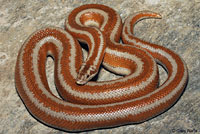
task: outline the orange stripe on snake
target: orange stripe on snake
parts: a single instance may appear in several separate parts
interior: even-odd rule
[[[15,75],[15,81],[18,93],[30,113],[36,118],[45,124],[53,127],[67,131],[80,131],[117,126],[124,124],[136,123],[144,121],[156,116],[164,111],[174,104],[183,91],[186,84],[188,75],[186,66],[182,59],[176,54],[170,50],[161,46],[145,42],[133,36],[133,32],[131,28],[136,22],[143,18],[147,18],[151,17],[156,18],[160,17],[158,14],[150,12],[142,12],[131,16],[126,20],[122,31],[122,24],[121,19],[117,12],[107,6],[94,4],[90,4],[81,6],[73,10],[68,16],[65,23],[66,32],[60,28],[48,27],[38,30],[29,37],[21,48],[17,59]],[[62,99],[55,96],[51,91],[48,85],[45,71],[45,67],[47,56],[52,56],[55,62],[55,83],[58,91]],[[125,76],[115,80],[99,82],[89,81],[97,74],[101,64],[110,71]],[[158,62],[165,67],[168,72],[168,78],[161,86],[157,88],[158,82],[158,68],[156,62]],[[83,61],[82,51],[78,41],[86,43],[89,49],[87,58]],[[125,44],[118,43],[122,32],[122,38]]]

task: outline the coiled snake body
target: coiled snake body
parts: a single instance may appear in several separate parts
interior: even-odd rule
[[[20,50],[17,59],[15,75],[15,79],[17,90],[26,107],[32,115],[42,122],[53,127],[68,131],[79,131],[116,126],[124,124],[136,123],[141,122],[156,116],[172,106],[180,96],[183,91],[186,84],[188,75],[186,66],[183,60],[174,52],[164,47],[148,43],[133,36],[133,27],[135,23],[144,18],[161,18],[159,14],[147,11],[140,12],[130,16],[126,19],[123,28],[120,17],[117,12],[107,6],[95,4],[90,4],[81,6],[73,10],[68,16],[65,23],[66,31],[55,27],[47,27],[39,30],[32,34],[26,41]],[[51,91],[48,85],[45,70],[45,62],[48,55],[52,56],[55,62],[55,83],[58,91],[63,99],[56,97]],[[110,71],[118,74],[125,75],[124,77],[116,80],[99,82],[90,81],[97,73],[101,64]],[[168,73],[168,78],[161,86],[157,87],[158,83],[158,69],[157,64],[158,62],[165,67]],[[83,62],[82,50],[77,40],[86,43],[89,49],[87,58]],[[124,44],[118,43],[121,36]]]

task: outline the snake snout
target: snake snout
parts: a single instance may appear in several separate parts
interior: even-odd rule
[[[92,66],[85,64],[83,65],[82,66],[80,70],[76,79],[76,83],[79,85],[83,85],[87,83],[89,81],[96,75],[98,70],[96,70],[94,66],[90,65]]]

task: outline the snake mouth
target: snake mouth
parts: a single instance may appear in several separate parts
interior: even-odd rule
[[[77,79],[76,80],[76,84],[80,85],[84,85],[89,81],[95,76],[95,74],[89,75],[90,74],[86,74],[82,75],[78,75]]]
[[[88,81],[87,80],[77,79],[76,80],[76,84],[79,85],[85,85]]]

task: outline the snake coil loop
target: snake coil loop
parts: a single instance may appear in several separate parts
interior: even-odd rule
[[[54,27],[47,27],[39,30],[32,34],[25,42],[19,52],[17,59],[15,74],[15,80],[17,91],[28,110],[33,116],[45,124],[53,127],[67,131],[81,131],[122,125],[123,124],[138,123],[149,119],[161,113],[173,105],[181,95],[187,82],[188,73],[187,68],[183,60],[175,53],[165,47],[143,41],[134,36],[132,27],[140,20],[146,18],[162,18],[159,14],[147,11],[140,12],[130,16],[126,20],[123,26],[120,16],[111,8],[103,5],[93,4],[81,6],[73,10],[68,16],[65,23],[65,30]],[[48,55],[54,56],[55,64],[55,83],[58,91],[62,98],[61,99],[53,95],[48,85],[45,70],[45,63]],[[90,79],[96,75],[101,64],[106,68],[112,72],[125,76],[116,80],[99,82],[90,81]],[[157,87],[159,78],[158,71],[157,62],[163,65],[168,72],[168,78],[163,84]],[[87,59],[83,61],[82,51],[78,41],[87,43],[89,49]],[[118,43],[121,36],[124,44]]]

